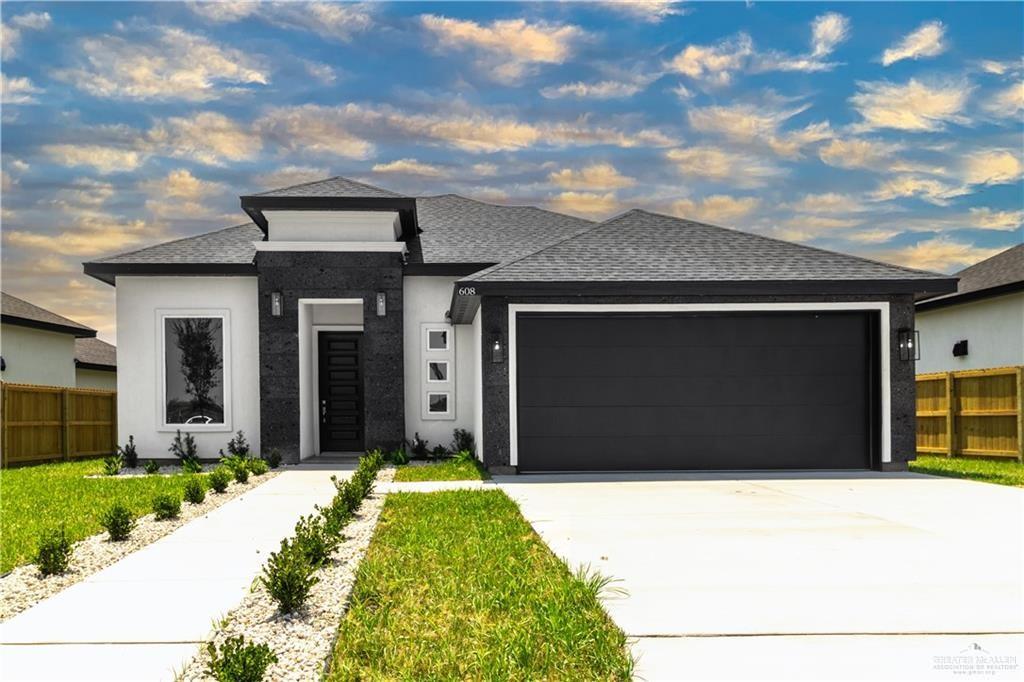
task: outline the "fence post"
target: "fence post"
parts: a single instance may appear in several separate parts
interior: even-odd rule
[[[62,454],[64,462],[70,460],[70,400],[69,391],[66,387],[61,390],[62,400]]]
[[[0,382],[0,467],[6,467],[8,456],[8,433],[9,431],[7,415],[7,388],[5,382]]]
[[[1018,366],[1016,372],[1016,380],[1017,438],[1017,458],[1019,462],[1024,463],[1024,367]]]
[[[953,372],[947,372],[945,380],[945,388],[947,408],[946,421],[947,457],[952,457],[955,451],[954,438],[955,433],[954,424],[954,416],[955,412],[954,405],[954,376]]]
[[[118,454],[119,449],[118,428],[118,418],[117,395],[115,391],[111,397],[112,419],[111,433],[112,449],[111,454],[114,455]]]

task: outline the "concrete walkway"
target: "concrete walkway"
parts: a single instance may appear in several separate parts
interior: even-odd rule
[[[278,476],[19,615],[0,626],[0,677],[4,680],[170,680],[196,652],[197,644],[204,641],[215,622],[239,603],[259,573],[268,556],[293,529],[298,517],[312,512],[315,504],[325,504],[334,496],[331,474],[344,479],[354,468],[354,462],[288,467]]]

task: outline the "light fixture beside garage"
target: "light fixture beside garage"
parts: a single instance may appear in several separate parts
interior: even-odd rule
[[[897,331],[898,343],[898,356],[901,361],[920,360],[920,340],[919,331],[905,328]]]
[[[279,291],[275,291],[270,294],[271,302],[271,316],[276,317],[281,317],[283,313],[283,294]]]
[[[492,341],[491,345],[492,355],[492,363],[500,363],[504,362],[504,357],[505,355],[501,335],[496,333],[492,335]]]

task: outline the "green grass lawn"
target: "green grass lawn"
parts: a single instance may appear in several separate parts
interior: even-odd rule
[[[607,584],[600,578],[574,575],[553,554],[522,517],[517,506],[502,491],[459,491],[389,494],[369,550],[358,569],[349,610],[341,623],[327,680],[463,680],[627,680],[633,668],[623,632],[612,623],[598,601],[598,594]]]
[[[985,482],[1013,486],[1024,487],[1024,465],[1013,459],[997,460],[956,457],[950,458],[934,456],[919,456],[916,461],[909,463],[910,471],[921,473],[970,479]]]
[[[452,459],[447,459],[425,465],[404,465],[397,468],[395,474],[394,481],[399,482],[472,480],[489,479],[488,475],[477,460],[459,461]]]
[[[101,531],[99,516],[115,501],[122,501],[138,515],[150,514],[152,498],[158,493],[181,493],[186,475],[132,477],[119,479],[107,478],[88,479],[83,476],[103,473],[102,459],[48,464],[0,470],[0,572],[5,572],[15,566],[33,561],[37,540],[41,531],[65,524],[68,537],[75,541]]]

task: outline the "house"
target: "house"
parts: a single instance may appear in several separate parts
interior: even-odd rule
[[[953,292],[953,279],[636,209],[599,224],[529,206],[498,206],[451,194],[412,197],[337,177],[240,197],[251,223],[85,263],[85,273],[115,286],[120,356],[118,419],[121,441],[133,434],[143,458],[164,456],[175,429],[192,432],[206,457],[218,452],[234,430],[244,429],[258,450],[278,449],[291,462],[325,453],[394,446],[415,436],[446,445],[455,427],[473,432],[481,460],[494,471],[689,469],[903,469],[915,452],[914,365],[910,356],[915,295]]]
[[[116,352],[113,346],[96,338],[96,330],[32,304],[9,294],[3,292],[0,337],[2,358],[0,375],[5,382],[51,386],[88,388],[110,390],[116,390]]]
[[[925,298],[916,304],[917,328],[920,333],[920,359],[916,365],[919,373],[982,369],[1024,364],[1024,244],[1020,244],[956,273],[959,283],[955,292]]]

